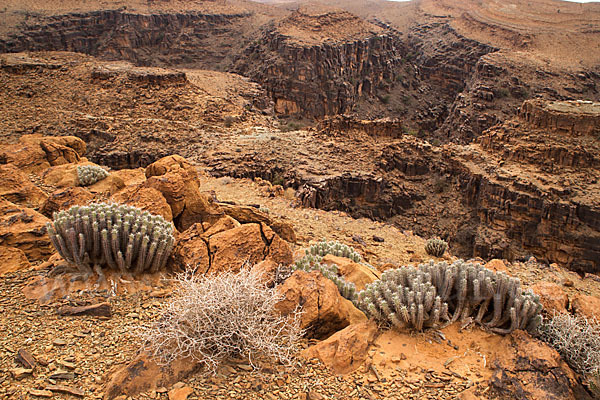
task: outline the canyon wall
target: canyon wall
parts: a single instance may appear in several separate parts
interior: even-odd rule
[[[271,95],[275,103],[275,110],[281,114],[288,114],[304,117],[319,117],[344,113],[350,111],[361,96],[375,96],[381,84],[394,82],[396,78],[396,69],[400,65],[404,51],[399,37],[389,34],[383,34],[346,43],[324,43],[317,45],[305,45],[291,41],[288,37],[274,30],[265,33],[258,43],[249,47],[235,63],[234,71],[246,76],[260,83]]]
[[[175,14],[137,14],[119,10],[106,10],[93,12],[46,17],[39,23],[26,25],[20,30],[0,40],[0,53],[28,51],[68,51],[84,53],[108,60],[126,60],[141,66],[188,66],[198,68],[212,69],[225,64],[244,44],[243,35],[254,25],[251,13],[227,14],[179,13]]]

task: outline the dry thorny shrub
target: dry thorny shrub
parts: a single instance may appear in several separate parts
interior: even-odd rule
[[[566,313],[559,313],[541,326],[540,331],[541,338],[555,349],[575,371],[585,376],[594,392],[600,393],[599,382],[600,384],[600,324],[595,319],[589,320],[583,316],[576,316]]]
[[[176,359],[190,357],[204,366],[207,373],[214,373],[223,360],[230,357],[247,357],[251,365],[256,366],[253,360],[260,356],[272,357],[284,364],[291,364],[297,348],[296,344],[302,333],[297,312],[287,316],[282,316],[275,311],[275,304],[282,298],[275,288],[268,288],[261,280],[261,276],[249,268],[243,268],[239,273],[228,272],[214,276],[200,276],[191,271],[177,275],[175,279],[175,288],[172,298],[161,307],[159,320],[150,327],[143,330],[143,336],[151,352],[162,364],[167,364]]]

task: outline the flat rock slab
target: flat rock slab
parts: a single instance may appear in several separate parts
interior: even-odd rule
[[[63,306],[58,309],[57,313],[62,316],[81,316],[86,315],[90,316],[107,317],[111,317],[112,315],[110,304],[106,302],[95,304],[84,306]]]
[[[80,389],[67,386],[63,385],[49,385],[45,387],[45,390],[48,391],[67,394],[74,395],[72,396],[84,397],[85,395],[84,391]]]

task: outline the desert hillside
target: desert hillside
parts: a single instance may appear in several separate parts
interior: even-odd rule
[[[0,347],[0,398],[15,399],[438,399],[591,399],[600,397],[600,314],[600,4],[550,0],[282,1],[209,0],[205,1],[81,1],[7,0],[0,10],[0,303],[2,309]]]

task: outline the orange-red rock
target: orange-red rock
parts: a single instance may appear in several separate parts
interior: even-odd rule
[[[154,188],[161,192],[170,206],[173,217],[177,222],[177,227],[181,232],[196,223],[208,222],[212,224],[222,217],[223,213],[217,205],[211,202],[207,195],[200,193],[197,185],[194,179],[190,178],[185,170],[183,169],[177,171],[169,171],[162,175],[149,177],[144,185],[145,186]]]
[[[571,306],[574,312],[583,316],[589,319],[595,318],[598,321],[600,321],[600,298],[593,296],[586,295],[580,294],[576,294],[572,300]]]
[[[111,400],[121,395],[134,396],[139,393],[156,389],[160,387],[168,387],[185,378],[198,369],[198,364],[190,359],[177,359],[167,366],[159,366],[148,354],[142,353],[135,358],[125,366],[116,371],[111,377],[105,389],[104,400]]]
[[[27,268],[31,266],[24,252],[18,248],[12,247],[0,246],[0,276],[1,276],[7,273],[16,271]]]
[[[180,234],[169,261],[171,268],[182,270],[189,269],[194,269],[199,273],[203,274],[207,272],[210,266],[210,256],[208,250],[208,241],[204,234],[204,231],[201,224],[197,223]]]
[[[53,253],[53,248],[46,232],[46,224],[49,219],[32,209],[19,206],[0,198],[0,245],[10,247],[15,247],[23,251],[30,262],[41,260]]]
[[[381,274],[373,269],[363,264],[356,263],[349,259],[344,257],[339,257],[329,254],[323,258],[322,264],[332,265],[337,265],[339,274],[348,281],[354,283],[358,291],[363,290],[366,285],[376,280],[380,279]]]
[[[375,322],[372,320],[350,325],[326,339],[306,349],[301,353],[302,357],[309,359],[317,358],[335,373],[340,374],[350,373],[360,367],[367,357],[369,347],[377,335],[378,328]]]
[[[497,259],[493,259],[485,264],[485,267],[495,272],[507,272],[507,268],[505,263],[503,260]]]
[[[210,252],[212,261],[210,273],[218,273],[222,271],[237,271],[246,263],[252,265],[269,258],[277,264],[292,264],[292,254],[288,244],[265,225],[261,224],[245,224],[236,228],[224,231],[216,234],[210,237],[209,242]]]
[[[231,229],[239,227],[241,224],[234,219],[228,216],[223,216],[216,222],[205,231],[204,234],[205,237],[209,237],[221,232]]]
[[[80,161],[82,162],[62,164],[54,166],[47,169],[41,173],[41,177],[46,185],[54,186],[58,188],[81,186],[79,180],[77,172],[77,168],[81,166],[95,166],[99,167],[98,165],[87,161]],[[93,185],[87,186],[88,190],[93,186],[108,179],[114,180],[116,178],[109,176]],[[120,187],[124,187],[122,183]]]
[[[155,215],[160,215],[168,221],[172,221],[172,217],[171,208],[162,194],[156,189],[139,185],[129,186],[118,192],[112,195],[111,199],[118,203],[125,204],[136,207]]]
[[[40,189],[33,184],[26,174],[21,171],[14,164],[0,164],[0,196],[11,202],[28,207],[37,207],[41,206],[48,196]]]
[[[515,331],[505,338],[508,351],[499,352],[497,360],[491,360],[491,365],[494,370],[490,383],[494,392],[501,397],[512,398],[517,394],[521,398],[547,400],[561,399],[566,400],[575,400],[579,398],[577,392],[580,388],[575,374],[557,352],[546,344],[532,337],[524,331]]]
[[[188,397],[193,393],[193,389],[189,386],[185,386],[180,388],[175,388],[169,391],[168,394],[169,400],[187,400]]]
[[[223,212],[243,224],[248,223],[263,223],[267,225],[283,239],[294,244],[297,239],[292,224],[279,218],[273,218],[254,207],[239,205],[233,205],[225,203],[219,203],[219,207],[223,210]]]
[[[567,293],[562,288],[562,287],[554,283],[548,282],[540,282],[530,287],[534,292],[540,296],[540,301],[547,312],[551,315],[555,313],[565,312],[569,301]]]
[[[135,169],[123,169],[111,171],[111,175],[113,175],[119,178],[124,182],[125,186],[140,185],[146,181],[145,170],[144,168],[139,168]]]
[[[275,276],[278,265],[277,263],[270,259],[268,259],[255,264],[251,269],[256,272],[261,276],[261,280],[268,286],[273,286],[275,282]]]
[[[318,271],[309,272],[298,270],[293,273],[278,289],[284,298],[275,307],[284,315],[288,315],[300,305],[302,311],[300,322],[301,327],[306,330],[307,336],[322,339],[326,338],[351,324],[366,321],[365,315],[355,307],[352,303],[341,296],[335,284],[330,280],[326,278]]]
[[[197,172],[193,164],[183,157],[178,155],[171,155],[162,158],[147,166],[145,170],[145,174],[147,178],[154,176],[160,176],[170,172],[175,172],[183,175],[186,179],[190,179],[198,183]]]
[[[52,166],[75,162],[79,162],[86,150],[85,142],[78,138],[73,136],[53,137],[45,137],[37,135],[25,135],[21,137],[16,145],[8,147],[0,151],[0,159],[6,160],[6,163],[12,163],[18,168],[27,173],[38,173]]]
[[[39,212],[48,217],[51,218],[54,212],[68,209],[76,205],[85,205],[95,201],[95,196],[85,188],[81,187],[67,187],[53,192],[42,205]]]

